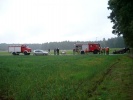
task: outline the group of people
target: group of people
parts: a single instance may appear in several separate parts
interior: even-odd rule
[[[59,55],[59,48],[56,49],[55,47],[54,51],[54,55]]]
[[[104,48],[106,47],[102,48],[101,46],[100,54],[102,54],[106,55],[104,54],[109,55],[109,47]]]

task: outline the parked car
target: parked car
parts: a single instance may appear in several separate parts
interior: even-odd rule
[[[65,55],[66,53],[66,51],[64,50],[60,52],[62,53],[61,54]]]
[[[33,55],[48,55],[48,52],[43,50],[34,50],[33,53]]]

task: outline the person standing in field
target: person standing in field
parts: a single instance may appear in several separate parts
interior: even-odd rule
[[[56,55],[56,49],[54,49],[54,55]]]
[[[105,56],[105,48],[106,47],[102,48],[103,53]]]
[[[106,55],[109,55],[109,47],[106,47]]]
[[[50,49],[48,49],[48,52],[50,52]]]
[[[85,51],[86,55],[88,53],[88,49],[86,47]]]
[[[102,47],[100,49],[100,54],[103,54]]]
[[[57,48],[57,55],[59,55],[59,48]]]
[[[49,55],[50,53],[50,49],[48,49]]]
[[[75,55],[76,50],[74,48],[73,51],[73,55]]]

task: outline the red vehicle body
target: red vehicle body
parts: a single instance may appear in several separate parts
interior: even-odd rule
[[[14,55],[19,55],[20,53],[24,53],[24,55],[30,55],[31,51],[31,47],[30,49],[27,45],[22,45],[20,46],[9,46],[8,48],[8,52],[12,53]]]
[[[100,52],[100,48],[101,48],[99,43],[88,43],[84,44],[76,43],[75,46],[75,52],[80,52],[82,54],[92,52],[95,54],[98,54],[96,53]]]

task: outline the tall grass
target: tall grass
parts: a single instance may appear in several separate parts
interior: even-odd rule
[[[113,63],[117,61],[117,59],[121,56],[116,56],[96,55],[87,55],[55,56],[24,56],[20,55],[22,56],[0,56],[0,90],[0,98],[10,99],[17,100],[36,100],[59,99],[57,100],[65,99],[69,99],[73,100],[78,99],[87,99],[88,95],[87,91],[92,88],[96,81]]]

